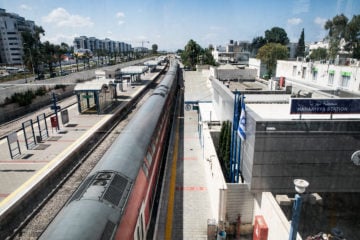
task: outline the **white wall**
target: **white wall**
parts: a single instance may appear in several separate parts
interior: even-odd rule
[[[323,89],[335,90],[340,89],[345,90],[351,92],[360,94],[360,67],[355,65],[353,66],[348,66],[328,64],[324,64],[309,62],[287,61],[282,60],[277,62],[276,76],[279,77],[283,76],[287,79],[297,81],[301,83],[313,84],[325,88]],[[342,72],[346,72],[350,73],[350,78],[348,86],[344,86],[341,84],[342,80]],[[333,71],[333,83],[329,82],[330,74]],[[314,70],[316,70],[316,76],[314,79]]]
[[[203,124],[204,129],[203,134],[203,160],[205,164],[205,168],[207,176],[207,180],[208,186],[207,186],[210,196],[211,203],[212,209],[212,215],[217,217],[216,221],[225,220],[225,203],[226,199],[224,195],[224,191],[226,191],[227,187],[218,158],[217,157],[216,151],[211,137],[210,132],[206,123]]]
[[[212,79],[211,84],[212,84],[213,94],[213,103],[214,109],[218,118],[221,122],[229,120],[231,121],[233,120],[234,104],[234,94],[222,83],[216,79]]]
[[[254,58],[249,58],[249,68],[252,69],[256,69],[257,71],[256,75],[259,79],[260,78],[265,74],[266,74],[266,68],[264,64],[261,64],[261,60]]]
[[[264,218],[269,230],[268,233],[268,240],[288,240],[289,236],[290,228],[290,224],[273,196],[271,192],[263,192],[262,194],[257,196],[259,202],[256,202],[256,206],[254,208],[254,216],[258,215],[262,215]],[[300,240],[302,239],[298,233],[296,240]]]
[[[230,222],[236,222],[238,214],[242,215],[241,216],[241,222],[244,224],[253,222],[254,204],[254,198],[253,194],[249,191],[248,184],[228,183],[228,189],[226,194],[227,202],[226,206],[227,220]]]

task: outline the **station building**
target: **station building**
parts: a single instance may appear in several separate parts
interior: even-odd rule
[[[246,139],[237,147],[241,149],[240,166],[242,181],[232,183],[227,181],[225,187],[217,171],[222,172],[221,168],[215,164],[216,132],[221,130],[213,126],[211,119],[207,118],[204,111],[199,110],[200,118],[206,121],[199,121],[200,136],[206,141],[214,141],[214,147],[203,144],[204,160],[209,163],[209,177],[212,188],[211,192],[214,203],[218,206],[219,216],[217,220],[221,222],[236,223],[240,214],[242,223],[253,223],[255,216],[259,215],[263,216],[268,226],[269,232],[268,239],[284,239],[284,235],[289,237],[291,215],[291,198],[295,196],[294,179],[306,179],[310,184],[306,192],[313,193],[315,197],[314,206],[304,205],[309,209],[307,214],[303,215],[299,230],[303,237],[336,227],[329,220],[330,215],[334,218],[340,229],[356,232],[352,220],[355,216],[346,208],[359,209],[357,205],[331,207],[331,201],[353,203],[360,191],[358,184],[360,177],[359,166],[352,161],[352,155],[359,150],[360,140],[360,116],[358,112],[351,114],[290,114],[290,107],[294,92],[298,92],[303,86],[292,85],[292,92],[288,92],[286,88],[277,90],[269,90],[269,86],[258,81],[249,82],[240,80],[232,81],[228,85],[212,76],[209,71],[202,71],[198,76],[208,75],[208,79],[203,82],[208,86],[209,82],[211,95],[210,109],[218,122],[233,121],[235,91],[245,95],[246,111]],[[311,88],[313,99],[331,99],[329,93]],[[290,207],[283,207],[276,196],[288,196],[285,201]],[[198,101],[201,109],[201,97]],[[186,72],[185,79],[190,73]]]

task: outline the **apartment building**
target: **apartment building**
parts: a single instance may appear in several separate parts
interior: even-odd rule
[[[92,51],[92,52],[96,52],[97,50],[101,50],[113,53],[113,52],[122,53],[130,52],[132,49],[132,45],[124,42],[114,41],[108,38],[106,38],[102,40],[94,37],[80,36],[81,37],[76,37],[73,42],[74,50],[81,49],[88,49]]]
[[[0,9],[0,65],[23,65],[23,49],[22,38],[21,33],[25,31],[30,31],[31,33],[35,33],[35,25],[34,21],[28,20],[14,13],[7,13],[5,9]]]

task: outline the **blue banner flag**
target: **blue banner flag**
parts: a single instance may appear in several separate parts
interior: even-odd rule
[[[238,134],[242,140],[245,140],[246,138],[246,116],[245,103],[244,96],[243,94],[241,101],[241,112],[239,120],[238,128],[237,130]]]

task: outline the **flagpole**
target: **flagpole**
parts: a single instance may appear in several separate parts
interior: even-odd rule
[[[236,182],[239,182],[239,176],[241,173],[240,167],[243,149],[242,150],[243,141],[245,141],[246,137],[245,129],[246,121],[245,99],[245,97],[243,94],[241,97],[241,101],[240,103],[241,109],[238,126],[237,133],[238,131],[240,145],[239,148],[239,150],[237,158],[237,167],[238,165],[237,177],[238,181]]]
[[[233,118],[231,135],[230,154],[230,182],[234,183],[234,158],[236,155],[236,141],[237,139],[236,134],[238,118],[238,106],[239,92],[236,91],[235,93],[234,100],[234,107]]]

